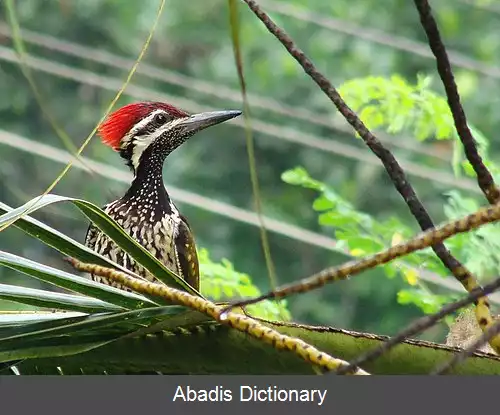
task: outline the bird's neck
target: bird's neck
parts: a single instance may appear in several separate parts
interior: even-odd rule
[[[143,206],[154,209],[160,214],[170,213],[173,206],[169,196],[163,184],[162,163],[154,164],[140,164],[135,172],[133,180],[129,189],[123,198],[128,202],[135,202],[136,205]]]

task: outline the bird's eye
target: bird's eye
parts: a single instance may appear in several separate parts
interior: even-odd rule
[[[159,113],[161,114],[156,114],[154,118],[154,122],[158,125],[162,125],[166,123],[167,121],[167,117],[163,114]]]

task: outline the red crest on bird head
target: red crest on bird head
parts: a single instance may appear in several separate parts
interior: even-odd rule
[[[119,150],[121,140],[133,127],[137,123],[153,111],[160,109],[164,110],[172,116],[177,118],[189,116],[185,112],[169,104],[160,102],[139,102],[125,105],[109,115],[105,121],[98,126],[98,131],[103,143],[111,147],[115,150]]]

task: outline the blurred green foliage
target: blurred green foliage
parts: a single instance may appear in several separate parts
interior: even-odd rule
[[[261,295],[261,291],[254,284],[250,276],[235,270],[233,264],[224,257],[220,263],[214,263],[210,258],[207,249],[200,249],[198,253],[200,264],[200,281],[202,294],[214,301],[231,301],[239,299],[249,298]],[[266,300],[247,307],[247,312],[253,316],[271,320],[290,320],[291,316],[289,311],[286,306],[286,300],[281,300],[278,302]]]
[[[427,89],[430,83],[430,78],[420,78],[416,86],[410,85],[402,77],[394,75],[389,78],[371,77],[350,80],[341,86],[340,91],[351,107],[358,112],[369,129],[383,128],[390,134],[400,134],[410,131],[417,140],[425,140],[432,137],[438,140],[451,139],[458,148],[461,144],[454,128],[452,117],[445,98]],[[312,208],[318,212],[318,224],[334,228],[338,248],[343,249],[353,257],[375,254],[386,247],[409,238],[412,234],[411,229],[396,216],[379,222],[371,216],[358,210],[326,184],[311,177],[303,167],[297,167],[282,173],[282,180],[287,183],[315,190],[321,194],[312,202]],[[390,279],[399,273],[412,288],[402,288],[396,293],[399,304],[413,304],[427,314],[434,313],[445,304],[458,298],[456,293],[449,295],[435,294],[418,277],[420,271],[427,270],[445,277],[450,273],[428,247],[381,267]],[[500,239],[499,224],[493,224],[469,233],[458,235],[446,242],[456,257],[483,282],[498,275]],[[454,220],[478,210],[480,206],[476,199],[464,197],[459,191],[453,190],[446,193],[447,199],[442,209],[447,219]],[[488,140],[480,131],[474,129],[482,155],[487,156]],[[472,167],[464,160],[457,165],[457,158],[452,158],[452,165],[457,170],[460,165],[467,174]],[[497,172],[499,167],[489,160],[491,170]]]

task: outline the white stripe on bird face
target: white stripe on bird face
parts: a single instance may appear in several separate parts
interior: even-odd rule
[[[134,138],[138,131],[142,129],[152,121],[156,115],[161,114],[168,114],[163,110],[159,109],[154,111],[138,123],[134,125],[128,133],[122,138],[121,143],[121,147],[123,148],[127,147],[131,140]]]
[[[131,160],[133,167],[136,173],[139,166],[141,156],[144,152],[154,140],[153,134],[147,136],[143,136],[139,138],[136,138],[132,152]]]
[[[136,134],[143,129],[154,120],[154,117],[159,114],[165,114],[171,116],[165,111],[160,109],[154,111],[134,126],[124,137],[121,143],[123,149],[130,144],[130,140],[134,140],[134,145],[131,158],[132,165],[135,171],[137,171],[141,157],[145,150],[158,138],[184,120],[184,118],[175,119],[161,126],[150,134],[137,137]]]

